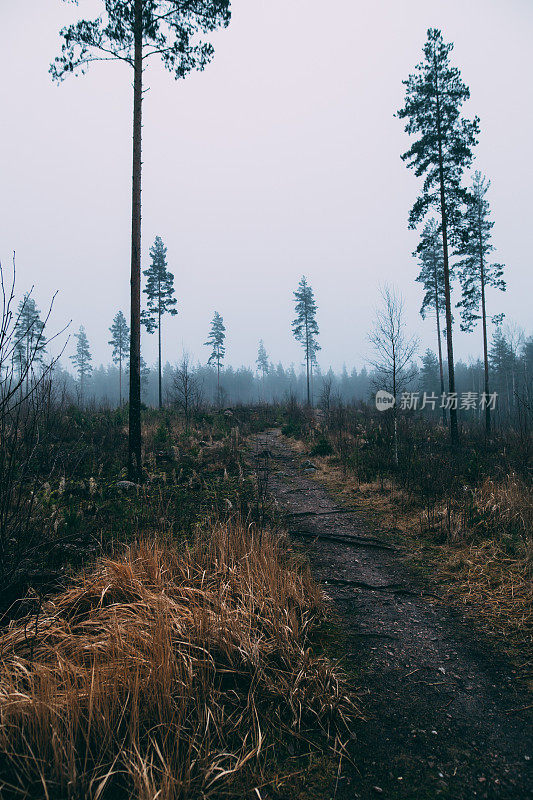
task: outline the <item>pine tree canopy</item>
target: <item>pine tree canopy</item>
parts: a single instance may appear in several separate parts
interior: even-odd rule
[[[88,339],[84,327],[80,325],[79,332],[74,336],[77,340],[76,351],[70,358],[78,374],[80,381],[83,382],[85,378],[91,374],[93,369],[91,364],[92,358],[90,351]]]
[[[464,102],[470,98],[470,91],[462,80],[460,71],[449,63],[453,44],[444,42],[441,32],[437,29],[428,29],[423,59],[404,83],[406,90],[405,106],[396,113],[399,118],[407,120],[405,131],[418,137],[401,157],[419,178],[424,176],[422,193],[411,210],[409,220],[410,227],[414,227],[424,218],[430,207],[440,206],[441,167],[444,187],[447,217],[454,230],[459,226],[461,209],[467,195],[461,184],[463,170],[469,167],[473,158],[472,148],[476,145],[479,131],[479,120],[476,116],[471,122],[460,115]]]
[[[423,320],[429,311],[435,311],[438,304],[439,312],[443,312],[445,307],[444,264],[440,227],[434,219],[430,219],[424,227],[418,247],[413,255],[419,259],[420,272],[416,280],[424,286],[424,295],[420,311]]]
[[[516,359],[513,349],[503,333],[501,326],[497,326],[494,332],[491,347],[489,353],[489,361],[491,370],[497,377],[501,378],[510,372]]]
[[[168,70],[173,73],[176,79],[183,78],[192,70],[203,70],[213,56],[213,45],[198,40],[198,34],[204,34],[228,25],[230,20],[230,0],[142,0],[143,62],[153,56],[159,56]],[[81,20],[61,30],[63,41],[61,54],[51,65],[50,72],[55,80],[61,80],[68,74],[85,73],[89,64],[96,61],[122,60],[133,68],[134,29],[134,0],[105,0],[105,12],[93,20]]]
[[[15,321],[14,334],[13,357],[21,373],[25,372],[31,363],[42,362],[46,349],[47,342],[44,333],[45,324],[40,317],[40,312],[36,305],[35,300],[31,297],[30,293],[26,293],[19,304]]]
[[[457,305],[461,309],[462,331],[471,331],[481,317],[480,308],[483,288],[489,286],[505,292],[506,285],[503,279],[503,265],[490,262],[490,256],[494,249],[490,239],[494,222],[490,220],[490,207],[486,195],[491,183],[477,170],[473,179],[472,190],[468,195],[466,212],[456,253],[460,260],[457,265],[462,292],[462,298]],[[501,322],[503,314],[492,318],[494,322]]]
[[[174,276],[167,268],[167,250],[161,237],[157,236],[150,250],[151,262],[149,269],[142,271],[147,280],[144,292],[147,296],[147,310],[142,311],[142,322],[150,334],[157,329],[160,317],[167,313],[173,316],[177,314],[177,310],[173,307],[178,303],[174,295]]]
[[[305,276],[303,276],[300,282],[297,290],[294,294],[296,317],[292,324],[293,335],[298,342],[301,343],[311,363],[316,363],[316,353],[321,349],[317,341],[319,330],[316,318],[317,308],[312,288],[308,284]]]
[[[420,371],[420,382],[423,390],[438,393],[440,388],[440,383],[439,360],[436,354],[428,348],[422,358],[422,367]]]
[[[127,356],[129,348],[129,328],[127,324],[126,319],[122,311],[118,311],[114,318],[113,323],[110,329],[111,337],[108,343],[113,347],[112,359],[114,363],[122,362]]]
[[[257,358],[256,363],[259,371],[265,375],[269,372],[269,367],[268,356],[264,344],[263,340],[260,340],[259,345]]]
[[[140,362],[140,369],[141,383],[145,388],[148,384],[149,378],[151,370],[146,363],[143,357],[141,355]]]
[[[207,364],[216,363],[219,367],[225,356],[225,333],[226,329],[223,322],[223,317],[217,312],[215,312],[212,322],[208,339],[204,344],[204,345],[212,348]]]

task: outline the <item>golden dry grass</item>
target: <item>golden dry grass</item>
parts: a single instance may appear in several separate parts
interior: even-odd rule
[[[512,473],[499,482],[488,478],[474,493],[474,503],[480,518],[480,524],[486,527],[488,522],[497,536],[517,537],[524,546],[523,557],[528,564],[530,571],[530,576],[533,577],[533,496],[531,490],[516,474]]]
[[[180,552],[156,542],[132,547],[123,558],[99,561],[95,569],[45,604],[38,621],[27,619],[13,623],[1,638],[0,667],[0,796],[19,797],[166,800],[178,798],[241,796],[243,784],[250,790],[264,779],[264,768],[275,747],[282,748],[290,736],[300,742],[316,740],[317,730],[333,747],[355,709],[341,678],[326,658],[312,654],[309,632],[324,616],[322,596],[308,569],[289,552],[287,539],[236,524],[221,526],[199,537],[190,549]]]

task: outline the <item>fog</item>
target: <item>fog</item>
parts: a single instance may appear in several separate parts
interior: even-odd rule
[[[143,267],[155,235],[164,238],[178,299],[178,316],[164,321],[164,360],[176,361],[184,348],[205,363],[209,352],[203,345],[215,309],[223,315],[227,330],[227,363],[253,365],[261,337],[273,362],[301,364],[301,350],[291,336],[292,294],[304,273],[315,290],[322,344],[319,361],[323,369],[362,366],[370,348],[366,340],[380,283],[393,282],[405,295],[410,330],[421,337],[421,349],[434,346],[433,322],[420,319],[421,285],[414,283],[418,267],[412,255],[418,236],[407,229],[407,215],[421,184],[399,159],[409,142],[394,112],[403,105],[403,81],[419,60],[428,26],[441,27],[445,38],[456,43],[453,58],[472,94],[464,114],[481,117],[481,133],[475,165],[490,177],[496,259],[506,264],[507,293],[489,295],[489,313],[501,312],[531,333],[531,254],[533,105],[530,77],[533,71],[533,4],[528,0],[383,0],[374,3],[339,0],[330,12],[317,0],[234,0],[232,25],[214,36],[215,58],[206,71],[179,82],[154,63],[145,75],[149,89],[144,102]],[[0,1],[2,144],[0,151],[0,257],[5,268],[16,249],[18,293],[33,285],[41,309],[58,289],[50,331],[72,320],[71,332],[85,325],[96,363],[110,361],[109,327],[118,308],[129,314],[132,75],[124,64],[95,64],[87,75],[53,86],[47,68],[60,49],[59,28],[73,19],[93,16],[101,3],[81,1],[78,7],[55,0]],[[461,334],[457,325],[456,355],[464,360],[481,352],[481,333]],[[143,355],[150,364],[156,356],[156,337],[143,334]]]

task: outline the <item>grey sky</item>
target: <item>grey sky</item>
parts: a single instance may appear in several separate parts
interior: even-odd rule
[[[160,67],[150,67],[146,80],[151,88],[144,105],[143,262],[156,233],[164,237],[176,282],[179,316],[165,320],[165,357],[175,362],[184,347],[205,361],[208,349],[202,347],[215,308],[225,317],[229,364],[254,364],[259,338],[263,338],[271,360],[300,363],[300,350],[291,337],[292,294],[302,274],[308,275],[319,305],[323,367],[362,366],[379,282],[393,282],[404,292],[411,329],[420,335],[423,348],[433,345],[433,323],[420,321],[421,286],[414,283],[416,264],[410,255],[418,240],[405,221],[420,184],[399,159],[408,142],[401,122],[392,116],[404,99],[402,81],[419,61],[428,26],[441,27],[446,40],[455,41],[454,59],[473,95],[464,113],[482,117],[476,166],[490,177],[496,258],[507,265],[508,293],[496,296],[488,311],[501,311],[531,334],[532,273],[531,260],[533,101],[533,2],[524,0],[339,0],[332,6],[318,0],[234,0],[231,28],[215,35],[216,58],[205,72],[177,83]],[[128,315],[131,155],[131,74],[123,63],[94,65],[86,76],[53,85],[46,70],[59,49],[58,28],[81,16],[93,16],[101,3],[83,0],[78,7],[55,0],[0,0],[0,104],[3,118],[0,155],[0,256],[5,266],[16,248],[19,292],[34,284],[40,307],[59,288],[53,322],[58,328],[72,317],[72,331],[85,324],[96,362],[110,360],[108,327],[119,307]],[[457,355],[465,358],[480,351],[480,333],[461,334],[457,328]],[[155,358],[155,337],[143,335],[144,356],[149,363]]]

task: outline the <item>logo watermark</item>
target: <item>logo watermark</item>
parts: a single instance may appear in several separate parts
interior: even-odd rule
[[[390,393],[384,390],[380,390],[376,392],[375,400],[376,408],[380,411],[385,411],[394,406],[396,401],[394,396]]]
[[[443,393],[439,395],[432,393],[418,392],[402,392],[397,406],[402,410],[415,410],[436,409],[472,411],[489,409],[494,410],[496,406],[498,396],[497,392],[488,394],[475,392],[451,393]],[[376,408],[380,411],[385,411],[393,407],[396,401],[392,394],[380,389],[376,394],[375,399]]]

